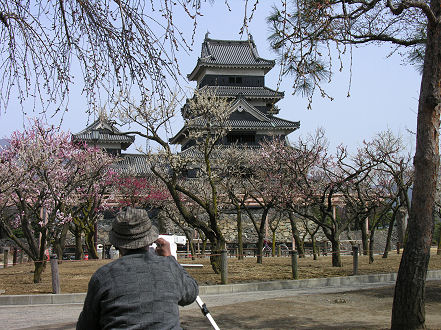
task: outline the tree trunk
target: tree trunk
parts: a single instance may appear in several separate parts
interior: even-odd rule
[[[275,257],[276,255],[276,231],[274,231],[276,230],[272,231],[272,257]]]
[[[406,240],[407,224],[407,209],[403,207],[400,207],[397,211],[396,216],[397,232],[398,236],[398,240],[400,244],[400,246],[404,247],[405,245]]]
[[[297,249],[299,258],[301,258],[305,257],[304,247],[300,238],[300,234],[298,229],[296,225],[296,220],[295,222],[294,214],[291,212],[289,212],[289,216],[292,232],[292,234],[294,237],[296,248]]]
[[[369,247],[369,243],[367,229],[365,223],[365,219],[364,219],[360,221],[361,231],[362,245],[363,251],[363,255],[368,255]]]
[[[194,247],[194,243],[190,240],[189,239],[189,244],[191,256],[192,261],[193,260],[195,260],[196,252],[196,251]]]
[[[369,264],[372,264],[374,261],[374,242],[375,228],[376,227],[372,228],[370,232],[369,243]]]
[[[40,283],[41,281],[41,275],[46,265],[46,250],[47,246],[46,244],[47,234],[47,230],[48,229],[44,228],[40,231],[39,243],[38,252],[37,258],[34,259],[34,283]]]
[[[13,247],[13,265],[14,267],[17,263],[18,255],[18,249],[17,247]]]
[[[264,250],[263,252],[264,244],[264,237],[263,233],[258,232],[257,251],[257,262],[258,264],[262,264],[263,262],[263,256]]]
[[[75,246],[75,259],[77,260],[81,260],[85,257],[84,256],[82,245],[82,242],[81,231],[78,226],[74,225]]]
[[[311,235],[312,244],[313,254],[313,260],[317,260],[318,258],[318,250],[316,240],[314,235]]]
[[[210,240],[211,246],[211,250],[210,261],[213,271],[217,274],[221,274],[222,267],[221,266],[221,251],[226,248],[226,244],[225,240],[219,240],[215,238],[211,238]]]
[[[332,266],[335,267],[342,267],[342,264],[340,250],[340,243],[338,239],[333,238],[329,241],[331,241],[331,245],[332,249],[331,254],[332,252]]]
[[[386,243],[384,251],[382,258],[386,258],[388,257],[388,253],[391,249],[391,240],[393,229],[394,224],[395,220],[395,212],[390,221],[387,236]]]
[[[238,250],[238,254],[237,258],[240,260],[242,260],[244,259],[243,240],[243,233],[242,216],[242,212],[240,206],[241,205],[237,206],[236,205],[237,215],[237,234]]]
[[[33,282],[36,283],[41,283],[41,276],[44,270],[46,265],[46,261],[42,260],[36,260],[38,261],[34,261],[34,271]]]
[[[202,239],[202,247],[201,254],[204,255],[205,255],[207,242],[207,238],[203,238],[205,239]]]
[[[195,260],[196,252],[193,241],[192,237],[193,239],[192,231],[187,228],[181,227],[185,235],[190,249],[191,257],[192,260]]]
[[[418,108],[416,153],[414,159],[415,175],[410,214],[408,224],[408,237],[399,268],[395,289],[392,313],[391,329],[425,329],[425,283],[430,254],[433,230],[433,219],[434,199],[436,192],[436,183],[438,175],[439,159],[439,142],[441,78],[441,24],[429,23],[427,27],[427,39],[423,74]],[[439,0],[431,0],[431,7],[436,17],[440,17],[441,5]]]
[[[91,259],[99,259],[97,253],[95,246],[96,246],[95,241],[95,235],[94,231],[90,231],[86,234],[85,241],[88,251],[88,258]]]
[[[53,248],[58,259],[58,262],[61,262],[63,254],[63,249],[59,240],[55,240],[53,244]]]
[[[67,223],[65,224],[64,224],[60,233],[59,237],[57,237],[54,241],[54,246],[55,252],[57,256],[58,260],[58,262],[61,262],[65,245],[65,243],[69,227],[69,224]]]

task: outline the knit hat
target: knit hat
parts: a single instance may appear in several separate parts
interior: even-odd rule
[[[146,210],[128,207],[126,211],[119,212],[116,218],[113,222],[111,231],[109,233],[109,240],[111,244],[118,248],[132,249],[136,249],[149,246],[151,244],[158,238],[158,229],[152,223]]]

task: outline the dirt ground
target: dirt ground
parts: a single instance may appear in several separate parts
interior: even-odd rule
[[[248,257],[241,261],[231,257],[228,261],[228,275],[229,283],[252,282],[260,281],[292,279],[291,257],[265,257],[262,264],[257,264],[255,257]],[[33,284],[33,263],[26,263],[0,270],[0,293],[5,294],[31,294],[52,293],[50,264],[48,263],[43,275],[42,282],[37,284]],[[63,261],[59,266],[61,293],[77,293],[86,292],[88,282],[94,271],[104,264],[112,260],[90,260],[86,261]],[[343,268],[331,267],[331,260],[329,256],[322,256],[316,261],[309,257],[299,259],[298,266],[299,278],[319,278],[351,275],[353,270],[352,256],[343,256]],[[391,252],[386,260],[377,255],[373,264],[369,264],[367,256],[359,256],[359,270],[358,274],[387,273],[397,272],[401,256]],[[202,268],[187,268],[188,272],[197,280],[200,285],[212,285],[220,283],[220,275],[213,272],[209,263],[209,258],[197,258],[196,260],[188,259],[177,259],[182,264],[203,264]],[[430,260],[429,269],[441,269],[441,257],[434,254]]]
[[[389,329],[393,292],[393,287],[379,287],[363,290],[334,293],[323,293],[288,295],[277,298],[265,299],[256,297],[257,300],[231,304],[216,304],[206,301],[210,311],[220,329]],[[60,329],[74,330],[78,316],[82,306],[78,305],[60,305],[0,306],[0,317],[6,325],[5,329],[38,330]],[[441,281],[428,281],[426,285],[426,325],[428,329],[441,329]],[[180,314],[181,326],[187,330],[211,329],[210,324],[197,307],[181,310]],[[13,317],[13,322],[7,323],[9,317]],[[222,295],[218,295],[216,299],[222,299]]]
[[[210,308],[210,312],[218,325],[222,329],[368,329],[390,329],[390,324],[393,296],[393,287],[383,287],[342,293],[312,294],[270,299]],[[426,285],[426,329],[441,329],[441,281],[428,281]],[[185,329],[197,330],[202,329],[209,329],[210,325],[207,319],[203,317],[198,317],[196,311],[181,311],[181,326]]]
[[[387,287],[336,293],[301,294],[276,298],[257,300],[220,306],[208,306],[213,317],[221,329],[389,329],[393,297],[393,287]],[[251,256],[241,261],[234,258],[228,258],[229,282],[234,283],[287,279],[291,279],[291,261],[290,257],[265,258],[262,265],[256,263],[256,259]],[[23,264],[0,270],[0,293],[7,294],[51,293],[51,274],[49,264],[43,275],[43,283],[36,284],[32,283],[33,264]],[[87,292],[87,284],[91,275],[97,268],[111,260],[88,261],[63,261],[59,266],[62,293]],[[343,256],[343,268],[332,268],[330,257],[321,256],[316,262],[310,257],[299,259],[298,271],[300,278],[343,276],[352,275],[352,256]],[[426,325],[428,329],[441,329],[441,281],[429,281],[426,285]],[[369,264],[366,256],[359,256],[359,274],[397,272],[401,255],[392,252],[386,260],[377,255],[373,264]],[[212,272],[208,257],[194,260],[186,259],[177,260],[183,264],[202,264],[203,268],[187,268],[188,272],[201,284],[218,284],[221,276]],[[210,324],[198,309],[183,309],[181,313],[181,324],[184,329],[210,329]],[[65,319],[64,323],[50,324],[38,326],[34,325],[27,329],[75,329],[76,317],[70,320]],[[429,269],[441,269],[441,256],[432,255]],[[62,322],[64,313],[57,305],[44,307],[49,314],[60,313],[60,322]],[[77,309],[79,314],[81,306],[71,307]],[[20,314],[23,307],[17,307]],[[12,314],[11,308],[5,311]],[[32,310],[40,306],[31,306]]]

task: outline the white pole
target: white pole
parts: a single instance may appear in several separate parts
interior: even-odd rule
[[[220,330],[216,323],[209,312],[208,309],[199,296],[197,296],[196,301],[196,302],[199,306],[202,312],[207,318],[210,322],[212,326],[215,330]]]

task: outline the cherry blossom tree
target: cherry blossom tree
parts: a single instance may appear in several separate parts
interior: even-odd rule
[[[116,173],[112,167],[117,159],[101,149],[94,147],[90,147],[86,146],[82,147],[82,151],[76,159],[79,165],[79,170],[82,174],[76,190],[77,196],[77,203],[70,209],[72,220],[68,225],[75,238],[76,251],[75,255],[77,259],[81,259],[83,254],[82,241],[82,236],[84,233],[84,240],[90,259],[98,259],[96,248],[97,244],[96,238],[97,234],[97,224],[103,211],[111,206],[108,197],[111,191],[111,187],[115,184]]]
[[[319,255],[319,249],[317,246],[317,242],[316,235],[319,231],[321,227],[317,224],[309,220],[302,217],[300,219],[301,223],[302,222],[305,233],[305,235],[303,236],[309,235],[312,245],[313,260],[317,260]]]
[[[147,207],[159,203],[163,200],[167,199],[169,196],[163,187],[158,186],[157,182],[155,182],[155,178],[147,177],[138,177],[130,175],[120,174],[114,178],[114,180],[111,192],[111,197],[112,201],[122,207],[132,206],[137,207]]]
[[[272,174],[273,180],[278,188],[280,198],[284,206],[299,216],[314,222],[318,224],[331,244],[332,250],[332,265],[336,267],[342,267],[340,252],[340,235],[351,224],[351,219],[336,217],[335,208],[341,201],[341,189],[350,181],[362,181],[374,165],[368,162],[355,166],[350,162],[348,153],[344,147],[339,146],[334,157],[328,154],[327,144],[323,130],[318,130],[315,134],[305,138],[300,137],[293,146],[288,146],[279,140],[263,145],[262,154],[262,160],[270,165],[266,167],[276,169]]]
[[[96,167],[97,163],[94,153],[80,148],[71,143],[69,134],[59,132],[51,127],[46,127],[37,120],[31,127],[22,132],[14,132],[11,137],[9,146],[1,152],[0,173],[13,177],[13,183],[8,190],[2,192],[1,200],[4,206],[15,211],[13,218],[1,218],[1,225],[8,235],[12,239],[28,254],[35,263],[34,282],[40,282],[42,272],[45,266],[45,251],[50,243],[55,239],[60,227],[72,220],[71,210],[81,199],[81,195],[84,191],[84,181],[97,179],[88,165]],[[14,228],[20,228],[26,241],[24,242],[14,235]],[[86,162],[87,156],[94,160],[89,163]]]

